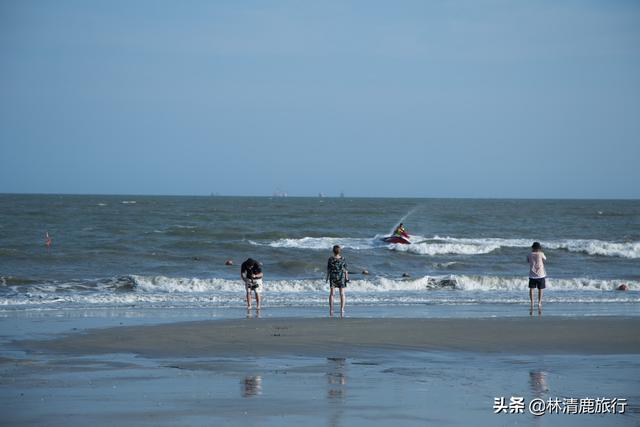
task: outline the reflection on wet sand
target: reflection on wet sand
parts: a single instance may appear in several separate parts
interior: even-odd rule
[[[530,371],[530,386],[533,393],[535,397],[543,397],[549,390],[547,379],[547,373],[543,371]]]
[[[257,396],[262,394],[262,376],[246,376],[243,381],[242,396],[246,398]]]
[[[261,316],[259,315],[261,314],[260,309],[256,309],[255,314],[255,316],[251,309],[247,309],[246,316],[247,319],[257,318],[258,320]]]
[[[328,418],[328,423],[330,427],[338,427],[344,411],[343,405],[346,394],[347,375],[346,374],[346,358],[327,358],[328,364],[328,368],[326,376],[328,385],[327,397],[331,410],[330,416]]]
[[[549,390],[547,379],[547,372],[543,371],[530,371],[529,374],[530,387],[534,398],[538,398],[545,399],[546,395]],[[537,426],[541,425],[543,416],[536,416],[532,425]]]
[[[345,372],[346,358],[328,358],[329,364],[329,369],[327,373],[327,380],[329,385],[328,394],[329,399],[343,398],[345,391],[343,385],[347,385],[347,378]]]
[[[538,317],[542,317],[542,308],[539,307],[537,311],[538,315]],[[534,312],[533,308],[532,310],[531,308],[529,312],[530,316],[533,316]]]

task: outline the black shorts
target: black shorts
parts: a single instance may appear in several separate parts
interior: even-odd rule
[[[545,282],[545,278],[540,278],[536,279],[532,278],[529,278],[529,288],[532,289],[536,289],[534,288],[541,289],[545,289],[546,285]]]
[[[347,285],[346,282],[331,282],[330,285],[331,288],[346,288]]]

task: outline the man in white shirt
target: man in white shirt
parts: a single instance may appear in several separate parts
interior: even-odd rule
[[[530,314],[533,314],[533,293],[534,289],[538,288],[538,311],[541,315],[542,305],[542,299],[543,291],[546,286],[546,273],[544,263],[546,261],[546,257],[539,242],[534,242],[532,246],[532,252],[527,256],[527,260],[530,266],[529,277]]]

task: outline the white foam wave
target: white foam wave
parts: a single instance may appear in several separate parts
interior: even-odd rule
[[[555,244],[560,249],[565,249],[569,251],[586,253],[590,255],[613,256],[633,259],[640,258],[640,242],[632,242],[620,243],[595,240],[568,240],[557,243],[553,242],[549,242],[548,247],[553,248]]]
[[[367,238],[349,238],[327,237],[303,237],[305,238],[293,239],[281,239],[266,243],[261,243],[253,241],[249,241],[250,244],[261,246],[261,245],[265,245],[276,248],[291,248],[304,249],[325,250],[329,250],[335,245],[339,245],[342,247],[357,250],[370,249],[374,247],[375,239]]]
[[[473,255],[484,254],[489,253],[499,248],[500,246],[496,244],[477,244],[455,243],[417,243],[409,245],[403,244],[392,244],[388,246],[392,250],[422,255],[439,255],[450,254]]]
[[[352,280],[348,286],[350,292],[372,292],[413,291],[447,289],[453,289],[465,291],[520,291],[528,289],[528,279],[520,277],[481,276],[459,275],[449,275],[445,276],[426,276],[415,279],[396,279],[381,277],[368,279]],[[134,288],[142,292],[195,293],[226,292],[236,292],[244,288],[240,280],[188,278],[171,278],[163,276],[131,276],[135,284]],[[631,290],[640,290],[640,282],[619,279],[607,280],[584,278],[557,279],[549,278],[548,287],[557,290],[574,290],[607,291],[614,290],[622,284],[627,284]],[[265,281],[264,292],[307,292],[326,291],[327,285],[323,280],[315,279],[305,280],[281,280]]]
[[[524,291],[528,289],[528,279],[520,277],[475,276],[462,276],[455,276],[456,285],[456,289],[467,291]],[[548,278],[546,282],[549,289],[563,291],[612,291],[624,283],[634,290],[640,289],[640,282],[624,280],[605,280],[585,278],[572,278],[560,279]]]
[[[572,252],[578,252],[593,255],[621,257],[633,259],[640,258],[640,242],[611,242],[594,239],[563,239],[561,240],[541,241],[542,246],[551,249],[563,249]],[[521,247],[526,248],[530,247],[534,239],[514,239],[492,238],[459,238],[434,236],[431,240],[455,244],[476,246],[482,250],[493,247],[495,249],[502,247]]]
[[[429,256],[450,254],[469,255],[478,255],[490,253],[500,248],[506,247],[529,248],[534,240],[530,238],[525,239],[519,238],[512,239],[498,238],[460,238],[447,236],[443,237],[437,235],[432,237],[412,236],[413,244],[386,244],[381,241],[382,235],[377,235],[371,238],[310,237],[282,239],[264,243],[260,242],[249,241],[250,244],[258,246],[268,246],[276,248],[285,248],[323,250],[331,249],[333,245],[337,245],[354,250],[364,250],[379,247],[386,247],[391,250]],[[561,240],[541,241],[543,247],[550,249],[559,249],[591,255],[619,257],[632,259],[640,258],[640,242],[612,242],[593,239],[565,239]]]
[[[0,306],[4,309],[51,309],[63,307],[149,307],[153,308],[216,307],[241,307],[244,303],[244,286],[239,280],[190,278],[173,278],[162,276],[130,276],[131,287],[123,291],[108,285],[83,289],[71,284],[68,292],[61,292],[68,284],[29,286],[29,291],[6,293],[0,297]],[[390,306],[407,305],[451,305],[498,304],[523,303],[529,283],[525,277],[451,276],[427,276],[414,279],[396,279],[380,277],[351,281],[348,286],[349,304]],[[640,304],[640,281],[602,280],[583,278],[557,279],[550,278],[548,282],[547,301],[571,303],[625,303]],[[306,280],[280,280],[266,281],[263,288],[263,295],[269,306],[277,307],[300,306],[325,306],[328,287],[323,280],[310,279]],[[613,292],[622,283],[629,285],[630,292]]]
[[[240,281],[212,278],[207,279],[195,278],[174,278],[162,276],[144,276],[132,275],[131,277],[134,283],[134,289],[140,291],[150,293],[206,293],[224,291],[236,291],[243,288]]]

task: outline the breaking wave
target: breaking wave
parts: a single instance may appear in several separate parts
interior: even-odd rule
[[[429,256],[450,254],[469,255],[478,255],[490,253],[501,248],[529,248],[534,239],[474,238],[441,237],[436,235],[432,237],[412,236],[413,243],[409,245],[401,244],[387,244],[381,241],[382,234],[371,238],[308,237],[280,239],[268,242],[249,241],[251,245],[279,248],[310,249],[315,250],[328,250],[336,244],[348,249],[363,250],[384,247],[391,250]],[[633,259],[640,258],[640,242],[612,242],[593,239],[563,239],[561,240],[541,241],[543,247],[556,250],[564,250],[596,256],[602,256],[619,257]]]
[[[541,241],[541,244],[548,249],[560,249],[575,252],[585,253],[590,255],[609,256],[628,258],[640,258],[640,242],[611,242],[592,239],[562,239],[564,240]],[[475,238],[464,238],[442,237],[435,236],[432,240],[438,240],[452,244],[469,245],[477,246],[481,248],[494,250],[501,247],[529,247],[534,239],[515,239],[485,238],[481,239]]]
[[[28,295],[53,293],[57,294],[90,292],[97,293],[199,293],[236,292],[243,289],[242,281],[222,278],[183,278],[177,277],[130,275],[91,281],[46,282],[8,277],[0,277],[0,286],[4,288],[3,292]],[[350,292],[375,292],[441,290],[447,289],[465,291],[519,291],[528,289],[528,279],[521,276],[513,277],[470,275],[444,275],[442,276],[425,276],[417,278],[392,278],[377,276],[365,279],[351,280],[348,286]],[[613,290],[622,284],[628,285],[631,290],[640,290],[640,282],[633,280],[614,279],[608,280],[585,278],[549,278],[547,282],[549,287],[558,290],[582,290],[605,291]],[[326,291],[327,285],[323,279],[285,279],[265,281],[264,292],[307,292]]]
[[[443,255],[447,254],[472,255],[487,254],[501,247],[497,244],[483,244],[461,243],[432,242],[428,243],[422,242],[408,245],[404,244],[395,244],[389,245],[390,249],[395,251],[411,253],[421,255]]]
[[[356,250],[371,249],[376,246],[376,238],[349,238],[327,237],[304,237],[297,239],[279,239],[274,241],[263,243],[249,240],[249,243],[256,246],[269,246],[275,248],[295,248],[302,249],[329,250],[335,245],[339,245],[343,247]]]
[[[378,292],[435,290],[448,289],[466,291],[520,291],[528,289],[528,279],[519,277],[482,276],[460,275],[449,275],[445,276],[426,276],[415,279],[397,279],[381,277],[349,281],[349,292]],[[144,292],[214,292],[218,291],[227,292],[235,292],[243,288],[239,280],[217,279],[181,278],[171,278],[163,276],[131,276],[134,283],[134,289]],[[633,290],[640,290],[640,282],[625,280],[605,280],[581,278],[555,279],[549,278],[548,286],[556,290],[578,290],[609,291],[614,290],[622,284],[626,284]],[[311,279],[301,280],[282,280],[266,281],[265,286],[265,292],[303,292],[326,291],[327,286],[324,280]]]
[[[239,307],[243,306],[244,288],[240,281],[220,278],[177,278],[162,276],[147,276],[131,275],[85,282],[81,281],[40,283],[23,279],[2,278],[0,289],[0,308],[5,310],[34,309],[125,307],[179,308],[198,307]],[[375,277],[351,281],[348,286],[350,304],[381,305],[411,305],[415,304],[456,305],[499,303],[521,303],[528,288],[527,278],[510,277],[459,275],[427,276],[414,279]],[[640,303],[640,282],[619,279],[607,280],[584,278],[570,278],[556,279],[550,278],[548,284],[547,301],[574,303]],[[327,284],[319,279],[265,281],[263,293],[270,306],[322,306],[326,304]],[[623,283],[629,287],[630,292],[612,292]]]

